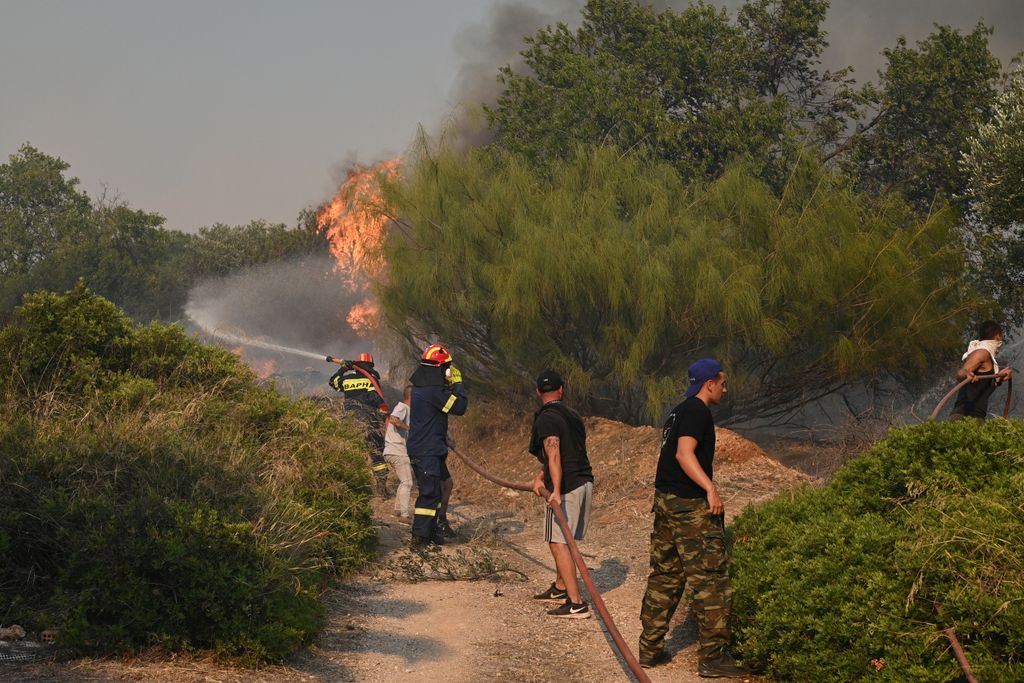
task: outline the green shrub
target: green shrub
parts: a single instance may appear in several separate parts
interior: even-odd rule
[[[366,560],[371,551],[370,491],[360,436],[310,402],[291,400],[253,382],[253,374],[230,353],[199,344],[174,326],[139,327],[81,286],[65,295],[39,294],[28,297],[15,322],[0,333],[0,359],[9,360],[0,399],[0,585],[0,610],[5,622],[17,621],[34,630],[61,624],[63,643],[102,653],[129,651],[154,644],[177,649],[207,649],[253,663],[280,659],[319,633],[323,611],[319,595],[327,583]]]
[[[791,492],[744,512],[733,525],[735,611],[733,623],[744,659],[765,668],[774,679],[805,681],[838,680],[951,681],[962,675],[942,630],[953,627],[979,680],[1024,680],[1024,422],[995,420],[984,423],[967,420],[958,422],[928,423],[892,431],[887,439],[843,468],[828,486]]]

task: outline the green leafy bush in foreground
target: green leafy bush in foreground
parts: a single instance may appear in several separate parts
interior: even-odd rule
[[[368,483],[359,437],[309,401],[293,401],[254,383],[254,375],[229,352],[201,345],[174,326],[139,327],[108,302],[80,286],[65,295],[40,293],[27,297],[14,323],[0,332],[0,522],[0,619],[35,629],[61,625],[63,643],[98,652],[119,652],[156,644],[175,649],[208,649],[253,663],[282,658],[318,634],[322,618],[321,591],[332,578],[362,563],[372,550]]]
[[[895,430],[872,450],[844,467],[829,485],[784,494],[769,503],[748,509],[733,524],[735,609],[733,622],[744,660],[764,667],[774,679],[802,681],[954,681],[963,676],[942,629],[954,627],[976,676],[984,681],[1024,681],[1024,422],[995,420],[984,423],[967,421],[930,423]]]

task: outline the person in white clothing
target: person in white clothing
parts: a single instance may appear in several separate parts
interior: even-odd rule
[[[387,421],[383,454],[385,460],[394,470],[400,481],[395,498],[395,512],[403,522],[410,523],[410,505],[413,474],[406,447],[410,420],[411,385],[406,385],[403,394],[403,400],[395,406]]]

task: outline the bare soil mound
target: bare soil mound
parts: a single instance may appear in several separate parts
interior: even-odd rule
[[[589,417],[585,419],[589,457],[594,471],[596,492],[595,511],[597,521],[614,521],[648,514],[653,500],[653,486],[661,439],[660,429],[648,426],[635,427],[599,417]],[[778,463],[753,442],[730,430],[718,427],[716,433],[715,478],[725,496],[727,519],[740,512],[747,504],[769,499],[779,492],[803,483],[815,483],[817,479]],[[452,431],[458,451],[473,459],[488,471],[507,479],[528,483],[539,468],[539,463],[528,452],[531,416],[508,416],[494,409],[482,411],[465,421],[452,420]],[[538,509],[537,502],[532,495],[501,489],[482,479],[455,457],[449,457],[449,466],[457,483],[455,500],[514,510]]]

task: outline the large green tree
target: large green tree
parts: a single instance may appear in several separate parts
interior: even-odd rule
[[[542,30],[528,39],[523,55],[528,72],[520,74],[505,66],[498,77],[506,89],[488,113],[499,147],[525,154],[533,162],[543,164],[570,154],[575,144],[605,142],[627,149],[644,148],[670,163],[687,178],[720,173],[730,157],[741,154],[768,160],[779,138],[785,136],[785,113],[779,102],[758,100],[755,86],[743,64],[745,50],[743,33],[730,22],[725,11],[699,2],[678,13],[668,10],[658,13],[631,0],[590,0],[583,9],[582,26],[575,32],[563,24]]]
[[[88,197],[77,189],[78,179],[64,176],[70,165],[60,159],[46,155],[27,143],[9,157],[8,163],[0,165],[0,309],[11,311],[16,298],[30,282],[33,270],[53,252],[68,244],[72,244],[88,231],[91,207]]]
[[[751,0],[740,7],[734,22],[726,11],[699,1],[679,11],[657,11],[630,0],[589,0],[582,11],[582,25],[575,31],[563,24],[543,29],[526,41],[523,72],[505,66],[498,77],[505,88],[496,105],[486,110],[499,147],[525,154],[532,162],[543,164],[571,154],[575,144],[614,144],[623,149],[643,149],[674,166],[686,179],[718,177],[731,159],[743,156],[757,161],[760,176],[780,184],[803,143],[834,145],[857,112],[858,94],[854,92],[846,69],[835,73],[820,70],[820,56],[826,46],[826,34],[821,28],[828,6],[827,0]]]
[[[886,373],[910,379],[959,344],[958,334],[976,303],[958,277],[965,263],[949,210],[919,220],[897,196],[876,204],[851,190],[844,179],[808,161],[800,164],[778,195],[742,165],[709,186],[685,183],[671,165],[609,146],[580,149],[546,173],[538,173],[525,155],[481,149],[464,155],[421,145],[405,180],[386,184],[386,196],[398,225],[385,246],[391,273],[380,294],[389,322],[412,343],[439,338],[454,346],[470,380],[504,396],[523,394],[531,375],[548,364],[565,371],[584,410],[637,422],[659,419],[663,407],[685,388],[685,368],[698,356],[714,354],[724,358],[733,376],[732,417],[771,417],[855,381]]]
[[[936,202],[955,200],[964,194],[967,176],[959,166],[960,158],[978,127],[989,119],[997,91],[1000,64],[987,45],[993,29],[979,23],[972,32],[965,33],[948,26],[937,26],[935,31],[912,48],[902,36],[895,47],[884,51],[887,64],[873,93],[874,105],[861,132],[852,139],[845,155],[845,165],[857,176],[859,186],[875,194],[899,191],[921,209],[926,210]]]

